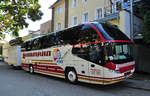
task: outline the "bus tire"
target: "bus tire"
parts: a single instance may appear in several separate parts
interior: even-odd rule
[[[65,77],[67,81],[71,83],[76,84],[78,80],[76,71],[75,70],[71,68],[71,69],[66,70],[66,74]]]
[[[34,70],[33,65],[29,65],[29,73],[33,74],[34,72]]]

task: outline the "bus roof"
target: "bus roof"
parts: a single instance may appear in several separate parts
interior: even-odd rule
[[[23,42],[31,41],[38,38],[43,37],[43,35],[39,35],[41,36],[37,36],[26,40]]]
[[[94,21],[92,22],[82,23],[78,25],[73,26],[66,28],[65,29],[54,32],[51,32],[47,34],[42,35],[31,38],[24,41],[25,42],[31,41],[35,39],[44,37],[45,36],[53,34],[64,31],[65,30],[70,29],[84,25],[89,24],[106,24],[113,27],[117,27],[115,25],[108,23],[102,22],[98,22]]]

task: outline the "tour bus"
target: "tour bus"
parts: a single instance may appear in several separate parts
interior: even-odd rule
[[[103,84],[103,85],[116,83],[117,82],[122,81],[131,76],[132,76],[135,69],[135,62],[132,56],[132,54],[133,42],[122,32],[115,26],[107,23],[91,22],[83,24],[82,24],[75,26],[56,32],[51,33],[24,41],[22,45],[22,68],[27,71],[31,73],[39,73],[57,77],[64,78],[70,82],[71,83],[76,83],[77,81],[90,83],[97,84]]]

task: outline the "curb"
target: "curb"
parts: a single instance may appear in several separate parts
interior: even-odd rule
[[[135,80],[131,79],[133,80],[129,79],[127,81],[129,82],[125,85],[122,85],[125,87],[137,89],[148,91],[150,91],[150,82],[141,81],[137,80],[133,79]],[[144,85],[145,85],[145,86],[144,87]]]

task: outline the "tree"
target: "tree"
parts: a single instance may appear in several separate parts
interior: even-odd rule
[[[139,15],[137,16],[141,16],[139,17],[143,18],[144,22],[144,31],[143,29],[144,33],[143,31],[144,41],[148,44],[150,44],[150,1],[148,0],[142,0],[136,4],[135,8],[135,12],[133,12]]]
[[[29,27],[28,26],[29,24],[25,21],[28,19],[32,20],[33,21],[40,20],[43,14],[40,9],[41,6],[40,6],[38,2],[40,0],[0,0],[0,39],[5,38],[5,33],[13,34],[11,35],[17,37],[20,35],[18,34],[19,30]]]

